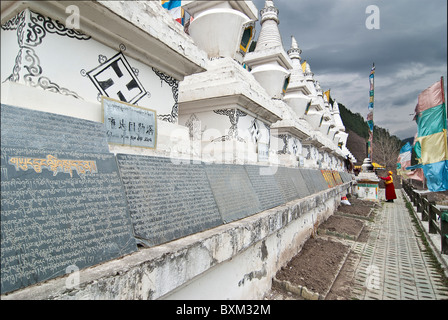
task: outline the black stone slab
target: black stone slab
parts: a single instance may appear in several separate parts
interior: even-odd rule
[[[350,174],[346,172],[340,172],[340,173],[342,180],[344,183],[349,182],[353,179],[352,178],[351,174]]]
[[[253,188],[258,198],[260,205],[262,211],[281,205],[287,202],[284,198],[277,184],[274,174],[275,171],[272,171],[265,167],[254,165],[244,165],[245,168],[251,182]]]
[[[124,192],[120,179],[115,158],[112,154],[103,154],[54,151],[49,152],[34,149],[2,146],[1,151],[1,294],[66,274],[69,271],[80,269],[123,256],[137,250]]]
[[[243,165],[218,164],[204,164],[208,179],[217,205],[223,221],[226,223],[246,217],[262,211],[260,203],[246,171]]]
[[[2,145],[12,147],[29,148],[50,150],[103,153],[108,153],[109,151],[105,127],[102,123],[91,121],[50,113],[22,108],[1,104],[1,141]]]
[[[323,190],[328,189],[328,184],[321,170],[315,170],[315,172],[312,172],[313,180],[315,182],[316,188],[318,192]],[[330,171],[331,173],[331,170]]]
[[[302,169],[294,168],[289,168],[291,172],[291,176],[294,184],[299,194],[299,198],[303,198],[310,195],[311,193],[309,190],[304,178],[302,174]]]
[[[292,168],[283,167],[279,166],[275,174],[275,178],[277,182],[279,188],[286,202],[301,198],[301,195],[296,187],[296,184],[294,183],[293,174]]]
[[[146,245],[153,246],[221,225],[222,221],[209,184],[203,164],[176,163],[176,159],[135,155],[117,154],[117,159],[122,179],[129,205],[130,213],[136,237],[140,238]]]
[[[307,169],[301,169],[301,173],[306,184],[311,195],[312,194],[319,192],[321,190],[318,189],[316,179],[318,179],[317,174],[321,174],[321,172],[317,170]]]
[[[322,191],[326,189],[328,189],[328,185],[327,181],[326,181],[322,171],[321,170],[317,170],[314,177],[314,173],[313,176],[314,178],[315,176],[316,186],[316,187],[318,191]]]

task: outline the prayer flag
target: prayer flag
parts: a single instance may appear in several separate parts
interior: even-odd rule
[[[324,92],[324,94],[326,97],[328,102],[330,102],[330,90],[328,90]]]
[[[372,159],[372,155],[373,135],[374,124],[373,120],[374,98],[374,81],[375,67],[374,63],[369,76],[370,89],[369,90],[369,100],[368,109],[367,122],[369,129],[369,139],[367,145],[367,157],[371,159]]]
[[[411,171],[407,173],[407,176],[411,179],[421,181],[425,180],[424,179],[424,173],[422,168],[418,168],[416,169]]]
[[[446,150],[447,144],[447,140],[446,129],[443,129],[441,132],[426,136],[417,138],[420,143],[421,153],[421,162],[423,165],[437,162],[442,161],[448,160],[448,154]]]
[[[181,0],[161,0],[162,7],[163,7],[168,10],[175,20],[181,24],[184,25],[184,20],[185,16],[184,9],[181,8]]]
[[[398,174],[406,178],[408,177],[407,175],[408,171],[405,168],[411,165],[411,161],[412,147],[408,141],[400,150],[399,155],[397,161],[397,174]]]
[[[421,112],[433,107],[440,105],[445,102],[444,98],[443,85],[443,77],[440,81],[437,82],[419,94],[418,98],[418,102],[415,109],[415,114],[417,115]]]
[[[448,190],[448,154],[447,131],[446,121],[447,117],[444,92],[443,76],[441,80],[432,85],[428,88],[420,93],[415,111],[415,119],[417,123],[418,129],[415,145],[415,149],[427,181],[428,189],[433,192],[444,191]]]

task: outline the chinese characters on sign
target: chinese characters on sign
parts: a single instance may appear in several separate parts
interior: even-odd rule
[[[257,145],[258,159],[259,162],[268,162],[269,160],[269,145],[264,143],[259,142]]]
[[[103,111],[103,121],[106,127],[108,142],[114,144],[126,145],[139,147],[152,148],[156,147],[157,126],[156,125],[156,111],[139,107],[115,100],[109,98],[103,97],[102,101]]]

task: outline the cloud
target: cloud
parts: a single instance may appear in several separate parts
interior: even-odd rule
[[[302,59],[306,59],[323,89],[331,88],[332,97],[337,99],[353,112],[367,115],[369,82],[368,78],[373,61],[376,67],[375,80],[375,102],[374,119],[375,123],[401,138],[412,136],[417,127],[409,114],[413,113],[419,93],[444,76],[446,85],[447,67],[447,2],[443,0],[422,1],[418,0],[337,0],[299,0],[274,0],[275,6],[279,9],[280,29],[285,50],[290,49],[292,34],[302,50]],[[366,20],[369,16],[365,9],[370,5],[376,5],[379,9],[380,29],[370,30],[366,28]],[[264,6],[265,0],[255,0],[254,3],[260,11]],[[257,22],[257,30],[261,27]]]

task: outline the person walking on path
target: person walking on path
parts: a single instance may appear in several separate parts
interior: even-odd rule
[[[396,197],[395,188],[393,183],[393,179],[392,175],[393,173],[392,171],[388,171],[389,175],[386,177],[379,177],[383,180],[385,180],[385,194],[386,202],[394,202],[392,201],[398,197]]]

